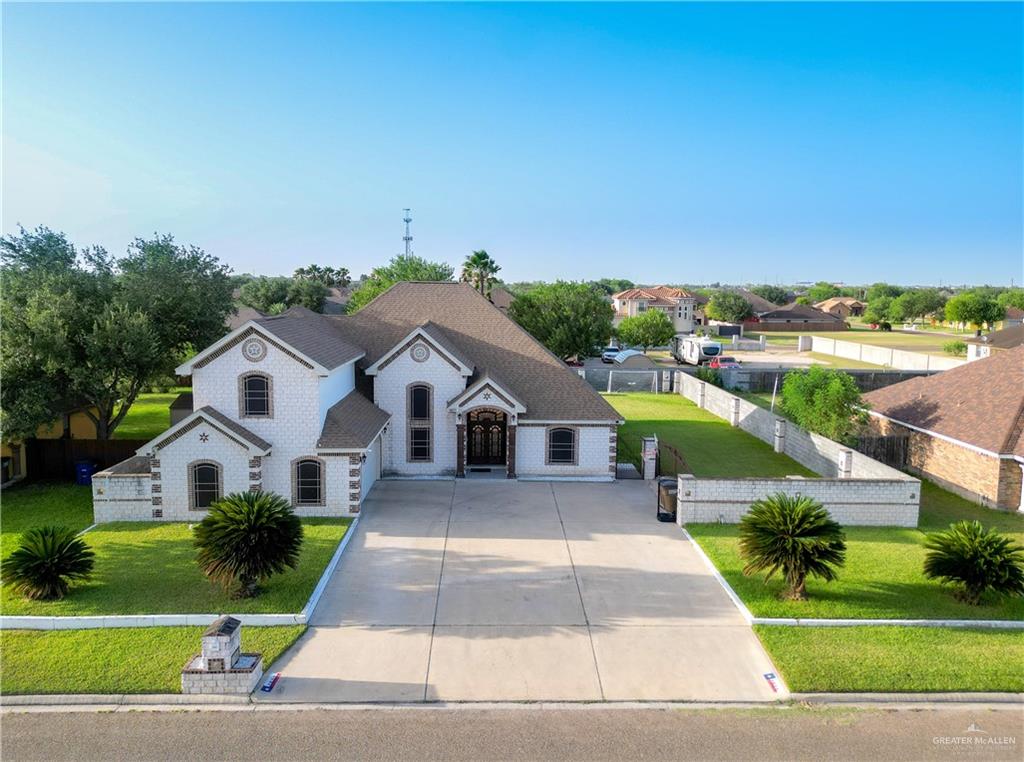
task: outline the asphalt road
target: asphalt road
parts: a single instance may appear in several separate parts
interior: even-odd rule
[[[714,709],[709,710],[593,708],[548,709],[525,706],[493,709],[399,708],[242,711],[157,711],[4,713],[1,720],[3,760],[265,760],[358,759],[381,760],[687,760],[956,760],[1022,759],[1024,750],[1024,719],[1020,709],[867,710],[814,708]]]

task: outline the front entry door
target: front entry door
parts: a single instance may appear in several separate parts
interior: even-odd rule
[[[506,461],[506,417],[503,412],[489,411],[473,411],[467,415],[467,465],[504,465]]]

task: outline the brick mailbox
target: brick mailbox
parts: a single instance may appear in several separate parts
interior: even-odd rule
[[[201,639],[202,647],[201,653],[192,657],[181,672],[182,694],[247,694],[253,691],[263,675],[262,655],[258,653],[242,653],[241,648],[241,621],[233,617],[223,616],[216,620],[203,634]]]

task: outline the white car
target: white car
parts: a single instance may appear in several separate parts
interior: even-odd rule
[[[623,350],[619,347],[609,346],[602,351],[601,359],[603,363],[613,363],[615,357]]]

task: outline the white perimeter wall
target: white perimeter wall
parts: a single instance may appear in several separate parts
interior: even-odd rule
[[[810,494],[809,489],[844,524],[917,526],[921,482],[907,474],[822,436],[808,432],[754,404],[685,373],[677,373],[677,388],[681,395],[700,405],[703,390],[703,408],[726,421],[736,420],[738,427],[767,443],[775,445],[776,421],[783,420],[785,434],[782,452],[826,479],[813,480],[775,479],[696,479],[697,486],[688,487],[692,494],[688,497],[681,486],[679,496],[679,520],[683,522],[718,521],[735,522],[749,507],[751,494],[760,497],[775,492]],[[848,478],[840,478],[840,457],[847,457],[850,468]]]
[[[931,355],[919,352],[909,351],[816,336],[800,336],[798,342],[799,351],[810,351],[906,370],[947,370],[963,365],[965,361],[961,359]]]

